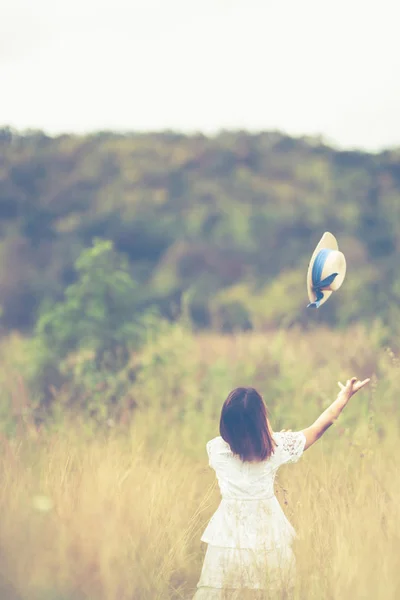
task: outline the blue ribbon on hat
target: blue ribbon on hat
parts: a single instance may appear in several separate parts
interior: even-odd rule
[[[339,273],[334,273],[325,278],[326,279],[321,280],[322,273],[324,265],[328,256],[333,250],[327,249],[322,249],[318,254],[315,259],[313,266],[312,273],[312,288],[316,296],[316,301],[308,304],[307,308],[311,307],[315,308],[319,307],[324,296],[322,289],[330,286],[335,279]]]

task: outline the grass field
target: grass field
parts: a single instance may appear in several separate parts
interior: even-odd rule
[[[143,356],[143,375],[133,385],[139,406],[129,426],[110,423],[109,431],[95,434],[85,422],[67,419],[57,427],[36,429],[29,418],[29,394],[15,375],[5,341],[2,350],[2,415],[11,410],[17,426],[13,434],[1,433],[0,474],[0,600],[190,600],[198,579],[204,550],[199,536],[219,501],[219,494],[205,454],[205,441],[218,434],[219,408],[231,388],[239,384],[256,386],[264,395],[275,430],[308,426],[338,393],[337,381],[353,376],[373,376],[370,389],[355,396],[336,425],[296,464],[281,468],[276,487],[277,496],[299,535],[295,548],[298,566],[296,598],[305,600],[338,599],[370,599],[394,600],[400,597],[400,540],[399,405],[400,373],[397,358],[383,346],[379,328],[364,329],[359,327],[345,334],[333,334],[327,330],[305,333],[299,331],[219,337],[211,335],[194,336],[179,329],[156,348],[148,347]],[[153,359],[158,354],[168,357],[163,361]]]

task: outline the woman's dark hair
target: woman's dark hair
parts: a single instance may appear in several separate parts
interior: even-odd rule
[[[229,445],[233,453],[237,455],[244,461],[261,461],[269,457],[274,452],[274,443],[268,422],[266,406],[260,394],[253,388],[240,387],[233,390],[228,396],[223,405],[220,420],[220,435]]]

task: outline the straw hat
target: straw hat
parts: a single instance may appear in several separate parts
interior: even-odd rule
[[[336,238],[330,232],[325,232],[315,250],[310,261],[307,274],[307,291],[310,302],[307,306],[317,308],[327,301],[333,291],[337,291],[341,286],[344,280],[346,273],[346,261],[343,253],[339,251]]]

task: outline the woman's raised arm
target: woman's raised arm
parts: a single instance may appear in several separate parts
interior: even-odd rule
[[[303,430],[306,439],[305,450],[315,443],[336,420],[352,396],[370,382],[370,378],[366,379],[361,382],[354,377],[346,382],[346,386],[340,383],[338,384],[341,389],[335,401],[320,416],[311,426]]]

